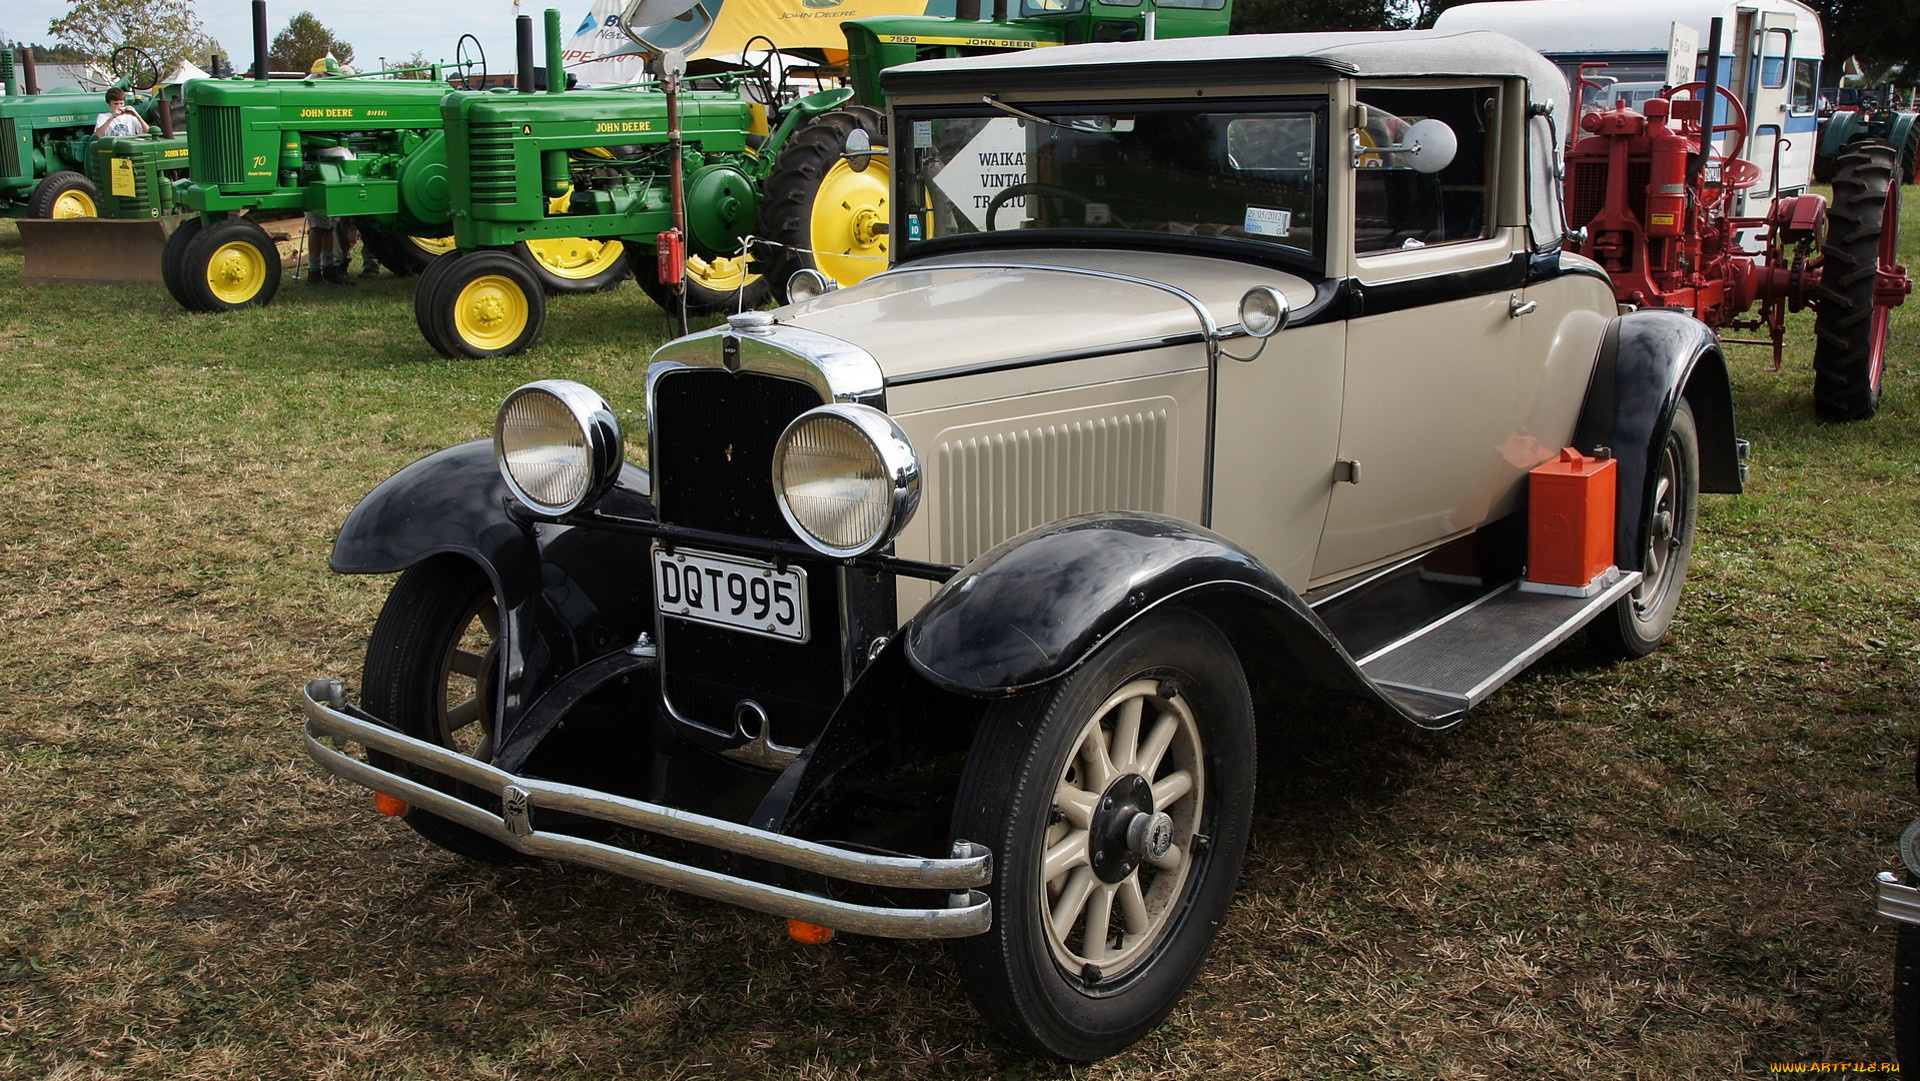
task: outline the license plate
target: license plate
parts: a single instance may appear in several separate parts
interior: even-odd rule
[[[657,606],[664,615],[795,642],[806,642],[809,638],[805,570],[794,566],[779,568],[765,561],[678,548],[670,552],[655,546],[653,550],[654,585]]]

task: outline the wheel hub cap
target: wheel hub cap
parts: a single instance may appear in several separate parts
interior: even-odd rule
[[[497,327],[505,318],[504,307],[498,298],[489,296],[476,301],[474,315],[476,322],[489,329]]]
[[[1096,876],[1110,884],[1121,881],[1136,872],[1155,834],[1160,834],[1157,855],[1163,858],[1172,842],[1172,820],[1165,814],[1155,814],[1151,784],[1139,774],[1130,773],[1117,778],[1103,794],[1089,831],[1092,850],[1091,864]],[[1154,820],[1159,820],[1164,828],[1156,830]]]

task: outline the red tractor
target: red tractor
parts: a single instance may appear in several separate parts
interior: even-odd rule
[[[1763,217],[1734,217],[1729,194],[1755,184],[1761,170],[1739,156],[1748,121],[1739,101],[1709,73],[1709,80],[1672,87],[1633,110],[1624,103],[1582,116],[1568,159],[1566,183],[1568,220],[1579,240],[1574,249],[1598,261],[1611,277],[1618,301],[1643,307],[1680,308],[1715,328],[1766,332],[1766,338],[1725,338],[1730,341],[1772,345],[1776,370],[1780,367],[1787,311],[1816,310],[1815,407],[1822,418],[1840,421],[1870,418],[1879,404],[1890,309],[1901,304],[1912,287],[1905,268],[1895,263],[1900,199],[1896,148],[1880,143],[1856,142],[1836,159],[1832,203],[1814,193],[1775,198]],[[1714,104],[1725,105],[1728,119],[1716,123]],[[1729,136],[1723,149],[1711,145],[1723,135]]]

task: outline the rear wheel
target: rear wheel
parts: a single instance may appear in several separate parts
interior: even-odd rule
[[[191,309],[195,307],[185,292],[185,272],[186,254],[188,247],[204,228],[204,220],[196,216],[182,220],[169,236],[163,249],[162,260],[163,281],[170,295],[182,306]]]
[[[431,345],[446,356],[475,358],[518,354],[533,344],[544,326],[545,298],[536,278],[521,260],[505,250],[488,250],[441,259],[436,265],[437,272],[424,279],[416,294],[416,313],[423,293],[426,307],[421,327]]]
[[[499,611],[493,588],[479,568],[462,560],[447,559],[421,564],[404,572],[395,584],[375,624],[363,670],[362,708],[406,734],[485,762],[491,762],[494,751],[492,703],[500,669]],[[404,816],[410,826],[433,843],[456,853],[493,863],[516,858],[510,847],[415,807]],[[494,796],[376,753],[368,756],[377,765],[483,807]]]
[[[74,171],[57,171],[44,178],[35,188],[29,200],[28,217],[55,219],[97,217],[99,196],[97,188],[86,176]]]
[[[743,256],[725,256],[705,257],[690,254],[685,270],[688,311],[694,316],[757,308],[768,301],[771,290],[770,278],[753,270],[756,263]],[[628,246],[627,261],[636,282],[645,294],[667,312],[674,312],[676,302],[673,288],[660,281],[656,249]]]
[[[775,277],[778,294],[784,296],[784,283],[797,269],[814,268],[844,286],[885,270],[888,254],[890,168],[886,156],[868,157],[865,169],[857,169],[843,157],[848,134],[857,128],[866,130],[876,147],[884,146],[884,133],[871,110],[835,110],[814,118],[793,131],[781,148],[762,209],[762,229],[781,246]]]
[[[1682,398],[1663,446],[1653,464],[1654,474],[1641,521],[1643,578],[1637,587],[1592,624],[1594,643],[1615,657],[1636,658],[1652,652],[1666,636],[1678,609],[1694,542],[1699,489],[1699,457],[1697,428],[1690,405]]]
[[[1814,371],[1815,410],[1823,419],[1838,421],[1864,420],[1876,414],[1882,386],[1890,308],[1876,302],[1877,272],[1895,268],[1900,204],[1896,154],[1891,146],[1863,141],[1848,146],[1836,161],[1816,305]]]
[[[619,240],[600,240],[584,238],[556,238],[520,242],[514,249],[548,294],[557,295],[597,292],[615,286],[627,276],[628,270],[624,257],[624,245]]]
[[[398,275],[407,276],[421,273],[433,262],[454,248],[450,239],[416,238],[403,233],[389,232],[376,226],[362,224],[360,228],[362,241],[367,251],[371,253],[382,267]]]
[[[1253,715],[1247,685],[1230,642],[1210,621],[1177,609],[1147,616],[1120,634],[1070,676],[1037,693],[995,703],[984,718],[963,771],[953,822],[953,837],[988,845],[994,852],[993,925],[987,933],[954,943],[962,979],[981,1015],[1020,1044],[1067,1059],[1092,1060],[1118,1053],[1154,1026],[1171,1010],[1196,974],[1224,916],[1247,844],[1254,771]]]
[[[188,241],[179,271],[187,305],[196,310],[217,312],[270,303],[280,284],[282,266],[279,252],[271,237],[258,225],[242,218],[227,218],[207,225]]]

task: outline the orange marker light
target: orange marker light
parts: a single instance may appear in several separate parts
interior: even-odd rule
[[[375,792],[375,807],[380,814],[388,816],[401,817],[405,816],[409,810],[409,806],[405,801],[384,793]]]
[[[789,918],[787,924],[790,937],[794,940],[803,944],[816,945],[826,944],[832,940],[834,933],[832,928]]]

